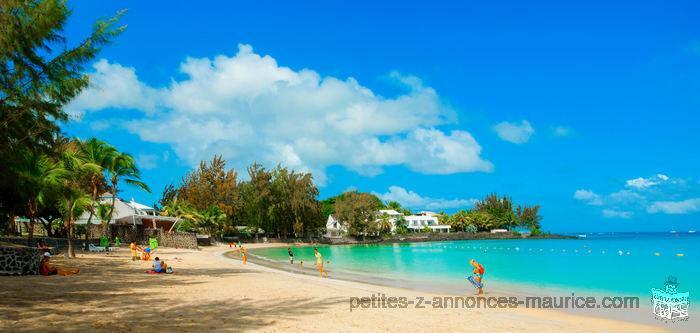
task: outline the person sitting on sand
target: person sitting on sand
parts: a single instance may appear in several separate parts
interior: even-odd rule
[[[151,250],[152,252],[150,245],[145,247],[142,253],[142,260],[147,261],[149,261],[151,256]]]
[[[41,250],[49,250],[49,248],[46,244],[43,239],[40,239],[37,243],[37,248]]]
[[[39,271],[40,274],[46,276],[55,275],[59,275],[63,276],[79,274],[80,269],[67,269],[55,267],[49,264],[50,259],[51,255],[49,252],[45,252],[40,262]]]
[[[155,257],[153,264],[153,270],[157,273],[164,273],[166,272],[168,267],[167,264],[158,257]]]
[[[478,295],[483,295],[483,281],[482,281],[485,271],[484,266],[472,259],[470,261],[471,266],[473,267],[474,281],[476,281],[478,285],[477,288],[478,291]]]
[[[316,259],[316,265],[319,271],[320,278],[321,277],[323,277],[323,257],[320,253],[317,248],[314,248],[314,252]]]
[[[288,252],[290,263],[290,265],[293,265],[294,259],[294,255],[290,247],[288,247]]]

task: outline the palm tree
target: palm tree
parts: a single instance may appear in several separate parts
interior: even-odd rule
[[[227,218],[226,214],[222,212],[218,206],[212,206],[207,209],[199,213],[198,227],[203,230],[207,231],[211,235],[215,233],[215,230],[219,230],[223,223]]]
[[[39,205],[44,205],[45,198],[47,194],[51,189],[60,184],[61,177],[65,175],[65,170],[61,165],[44,154],[29,151],[25,151],[20,157],[16,167],[19,178],[20,185],[26,197],[26,207],[29,219],[29,230],[27,242],[28,247],[32,245],[34,227],[39,209]]]
[[[64,226],[67,230],[68,250],[69,255],[74,258],[75,256],[75,250],[73,245],[73,241],[75,234],[74,227],[75,217],[83,213],[88,206],[92,205],[92,201],[89,195],[79,189],[71,188],[66,188],[63,194],[63,199],[60,204],[60,208],[64,215]]]
[[[79,153],[79,146],[76,141],[72,141],[60,146],[57,150],[61,155],[62,164],[65,170],[65,176],[61,178],[61,184],[57,191],[61,199],[60,207],[64,217],[64,226],[66,229],[68,244],[68,251],[71,257],[75,257],[75,251],[73,245],[75,216],[80,214],[93,204],[91,197],[84,191],[82,181],[86,175],[90,175],[100,171],[101,167],[89,161],[84,160]]]
[[[140,180],[140,172],[136,166],[134,158],[130,155],[126,153],[118,153],[117,155],[110,159],[110,163],[106,169],[110,183],[110,189],[112,196],[111,208],[109,215],[109,220],[111,220],[114,210],[119,182],[123,181],[127,184],[137,187],[151,193],[150,189],[147,184]]]
[[[381,233],[390,233],[392,228],[391,218],[388,214],[384,213],[383,213],[379,216],[378,220],[379,224],[378,226]]]
[[[172,201],[168,203],[162,208],[161,213],[163,216],[167,216],[174,217],[180,220],[190,221],[194,223],[198,223],[200,219],[200,215],[185,202],[179,200],[177,196],[175,196]]]
[[[386,206],[390,209],[396,210],[397,212],[401,212],[403,208],[402,207],[399,202],[395,201],[389,201]]]
[[[93,164],[100,166],[100,170],[89,175],[90,191],[90,195],[93,203],[89,208],[89,214],[87,226],[91,225],[91,221],[96,212],[96,204],[99,204],[100,190],[106,186],[106,180],[104,176],[103,170],[107,168],[112,164],[112,160],[119,156],[117,149],[105,142],[95,138],[92,138],[86,141],[78,141],[81,158]],[[107,224],[102,224],[102,234],[107,235]],[[86,231],[86,241],[88,237],[88,233]]]

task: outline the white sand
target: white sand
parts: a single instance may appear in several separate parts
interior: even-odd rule
[[[175,268],[176,275],[149,275],[144,272],[150,268],[150,262],[130,262],[128,249],[123,248],[115,254],[80,254],[78,259],[69,260],[57,259],[56,264],[82,268],[80,276],[60,277],[0,277],[0,331],[21,332],[82,332],[86,331],[111,332],[194,332],[217,331],[316,332],[455,332],[658,332],[661,328],[620,321],[570,314],[549,310],[517,309],[358,309],[350,311],[350,297],[362,297],[380,293],[412,299],[417,296],[435,296],[426,293],[360,283],[293,274],[225,258],[220,254],[228,248],[218,246],[195,250],[160,249],[155,253]]]

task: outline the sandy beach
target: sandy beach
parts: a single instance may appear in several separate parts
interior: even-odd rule
[[[375,309],[356,309],[350,312],[350,298],[381,294],[406,297],[431,296],[420,292],[361,283],[287,273],[269,268],[226,258],[222,254],[229,249],[219,245],[198,250],[160,249],[155,253],[175,268],[175,275],[149,275],[150,262],[131,262],[127,248],[108,255],[80,253],[76,259],[55,258],[54,264],[81,268],[81,275],[64,277],[51,276],[0,277],[0,331],[21,332],[137,332],[152,331],[185,332],[219,331],[310,332],[410,332],[414,331],[453,332],[661,332],[663,328],[547,310],[518,309]]]

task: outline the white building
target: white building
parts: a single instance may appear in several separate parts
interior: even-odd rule
[[[347,227],[339,221],[334,218],[333,215],[329,215],[326,225],[326,237],[339,237],[344,234],[347,233]]]
[[[430,212],[421,212],[415,215],[409,215],[404,217],[407,222],[407,226],[409,231],[418,232],[422,231],[426,226],[433,232],[450,232],[450,225],[443,225],[439,223],[438,214]]]
[[[377,212],[377,216],[388,215],[391,223],[391,232],[394,233],[396,229],[396,222],[401,218],[405,219],[409,231],[414,232],[421,232],[426,226],[433,232],[450,232],[450,226],[440,224],[438,218],[439,214],[431,212],[421,212],[415,215],[409,215],[405,216],[396,210],[388,209],[386,210],[380,210]],[[333,217],[332,215],[329,215],[326,225],[326,237],[338,237],[346,233],[347,233],[347,226]]]
[[[180,221],[177,218],[158,215],[158,212],[152,207],[135,202],[133,199],[129,202],[116,198],[111,220],[109,222],[110,225],[142,225],[146,228],[161,228],[167,231],[172,230],[175,224]],[[90,217],[90,213],[86,211],[74,221],[75,225],[86,225]],[[112,193],[105,192],[100,196],[99,201],[102,204],[106,204],[111,205],[112,201]],[[99,225],[101,222],[98,217],[93,215],[90,224]]]

